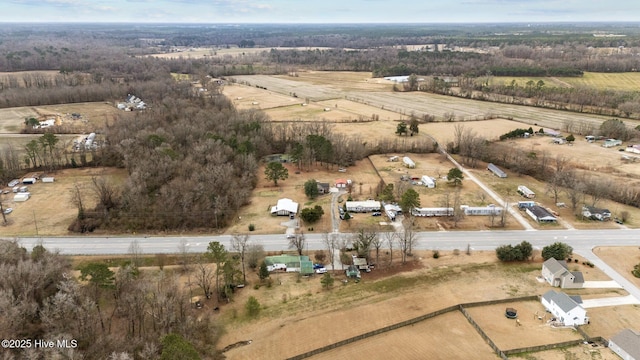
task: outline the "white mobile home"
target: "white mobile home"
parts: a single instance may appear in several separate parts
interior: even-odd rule
[[[416,165],[414,161],[410,158],[405,156],[404,158],[403,156],[403,163],[405,167],[410,168],[415,168]]]
[[[346,201],[346,210],[349,212],[367,212],[380,211],[381,207],[381,203],[378,201],[370,200],[365,201]]]
[[[26,192],[22,192],[24,193],[19,193],[15,195],[14,196],[13,201],[16,202],[23,202],[27,201],[30,197],[30,193]]]
[[[606,139],[603,144],[602,146],[606,148],[623,145],[621,140],[613,139]]]
[[[27,178],[23,178],[22,183],[25,184],[35,184],[37,181],[38,180],[34,177],[31,177]]]
[[[467,205],[461,205],[460,207],[464,212],[465,215],[474,216],[489,216],[494,215],[496,216],[502,214],[503,209],[501,207],[497,207],[493,205],[488,206],[484,207],[471,207]]]
[[[498,167],[492,163],[489,163],[487,167],[487,170],[491,171],[493,174],[501,178],[506,178],[507,176],[507,174],[502,170]]]
[[[453,216],[454,209],[450,207],[448,208],[412,208],[412,215],[418,217],[424,217],[447,216]]]
[[[436,186],[436,185],[435,181],[431,177],[424,175],[423,177],[422,175],[421,181],[424,186],[428,188],[435,188]]]
[[[54,177],[44,177],[41,179],[43,183],[53,183],[54,181]]]
[[[518,193],[527,198],[531,198],[529,199],[535,198],[535,193],[525,186],[523,185],[519,185],[517,189]]]

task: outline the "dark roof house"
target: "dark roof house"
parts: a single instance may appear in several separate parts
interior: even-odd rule
[[[525,209],[526,213],[538,223],[546,223],[557,222],[557,219],[549,211],[542,207],[536,205],[534,206],[528,207]]]

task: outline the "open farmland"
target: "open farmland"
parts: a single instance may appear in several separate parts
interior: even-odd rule
[[[491,77],[491,83],[497,85],[509,85],[514,79],[519,87],[525,87],[528,81],[533,81],[536,83],[541,80],[545,83],[545,87],[576,88],[585,88],[630,91],[636,91],[640,86],[640,73],[636,72],[618,73],[606,73],[584,72],[583,76],[579,77],[564,77],[560,78],[554,77],[510,77],[506,76],[500,77]]]
[[[266,88],[270,91],[286,94],[296,93],[299,98],[309,98],[314,101],[343,98],[407,116],[413,113],[419,117],[424,114],[434,115],[437,121],[442,121],[446,114],[453,115],[457,121],[478,120],[497,117],[516,120],[534,126],[564,129],[568,124],[576,127],[575,132],[586,131],[590,128],[596,128],[609,117],[506,104],[487,102],[419,92],[393,92],[389,85],[384,85],[385,80],[375,79],[362,80],[363,74],[349,76],[345,75],[336,76],[329,72],[316,72],[305,82],[305,73],[301,72],[299,77],[282,77],[259,75],[235,76],[236,81]],[[639,125],[639,121],[626,120],[632,126]],[[319,80],[325,74],[329,80],[323,82]],[[361,115],[366,117],[372,115],[368,112]],[[583,129],[577,128],[580,123]]]

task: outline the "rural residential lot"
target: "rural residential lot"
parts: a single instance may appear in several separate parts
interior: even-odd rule
[[[286,358],[457,304],[539,295],[551,288],[540,280],[541,257],[525,264],[509,265],[498,263],[494,252],[471,251],[469,256],[462,251],[444,253],[436,260],[432,251],[416,252],[405,265],[381,266],[358,282],[338,282],[332,290],[323,289],[317,276],[305,278],[292,274],[275,274],[273,287],[245,288],[237,293],[235,301],[222,307],[214,316],[228,325],[218,347],[251,340],[250,345],[240,346],[224,353],[229,359]],[[623,161],[618,150],[587,142],[579,131],[597,127],[606,117],[476,101],[422,93],[393,93],[391,81],[371,78],[371,73],[307,71],[294,76],[238,76],[222,90],[239,109],[262,109],[275,122],[329,122],[332,132],[358,137],[363,141],[389,140],[409,143],[433,140],[442,146],[454,140],[455,128],[458,124],[491,141],[516,128],[543,127],[563,131],[572,126],[577,139],[571,146],[554,144],[549,137],[541,136],[504,141],[509,147],[530,151],[551,158],[562,156],[585,171],[635,185],[640,177],[640,162]],[[327,194],[312,200],[305,198],[304,183],[311,178],[334,186],[337,179],[346,178],[354,183],[351,194],[354,201],[379,197],[378,184],[399,182],[402,176],[431,176],[440,182],[435,189],[408,184],[419,193],[422,207],[442,207],[444,197],[456,191],[444,178],[453,165],[442,154],[389,153],[369,156],[340,173],[337,166],[321,164],[301,168],[292,163],[284,163],[290,176],[276,185],[261,176],[251,196],[251,202],[239,210],[238,218],[219,234],[245,233],[253,225],[252,238],[259,243],[260,234],[285,234],[288,219],[271,216],[268,211],[280,198],[291,198],[303,207],[321,206],[326,213],[318,223],[300,228],[306,233],[353,232],[364,227],[386,232],[391,229],[388,219],[356,213],[351,221],[341,221],[331,212],[333,200],[341,206],[348,194]],[[455,311],[316,355],[317,360],[352,357],[380,358],[380,354],[407,359],[497,358],[493,351],[460,311]],[[92,178],[100,175],[120,184],[128,177],[124,169],[86,168],[57,171],[55,183],[32,185],[33,198],[25,203],[12,203],[12,193],[2,195],[4,202],[14,209],[8,226],[0,228],[0,237],[65,236],[78,211],[72,195],[77,186],[88,192]],[[504,350],[582,339],[573,329],[554,329],[534,315],[546,311],[538,300],[527,300],[471,308],[468,313],[499,348]],[[630,217],[624,225],[582,219],[569,208],[556,205],[544,182],[507,170],[508,178],[497,178],[485,169],[487,164],[481,162],[469,172],[513,206],[522,198],[515,192],[518,185],[525,184],[537,194],[536,201],[557,213],[562,222],[544,226],[524,217],[535,230],[608,229],[619,231],[640,226],[640,209],[602,199],[597,204],[610,209],[614,215],[627,211]],[[3,141],[16,136],[15,146],[20,147],[31,138],[18,135],[25,117],[46,113],[61,115],[77,111],[90,120],[92,126],[77,131],[81,136],[111,120],[113,104],[89,103],[75,106],[4,109],[0,113]],[[636,304],[588,310],[593,323],[582,328],[589,336],[609,338],[622,329],[640,323],[640,308]],[[434,231],[524,229],[521,223],[509,215],[505,227],[497,229],[488,217],[467,217],[456,224],[448,218],[415,218],[415,231]],[[522,355],[524,359],[616,359],[608,348],[580,345]],[[640,260],[640,253],[634,248],[600,248],[595,252],[640,287],[640,283],[628,273]],[[462,205],[483,206],[497,203],[474,181],[464,178],[460,191]],[[398,123],[423,114],[435,115],[436,122],[420,123],[420,132],[411,137],[394,134]],[[239,317],[249,296],[256,296],[264,308],[258,321]],[[629,294],[623,290],[582,289],[571,292],[589,298],[621,296]],[[602,271],[577,263],[574,270],[584,271],[587,281],[610,280]],[[505,306],[519,309],[521,326],[504,316]],[[389,158],[410,156],[417,165],[412,170]],[[212,311],[215,302],[206,300],[204,311]],[[342,269],[333,272],[337,280],[345,279]],[[453,112],[455,121],[442,121]],[[390,260],[386,250],[380,264]],[[570,203],[563,193],[558,202]],[[248,283],[259,283],[254,273]],[[183,235],[203,234],[197,229]],[[115,235],[98,230],[95,235]],[[96,200],[88,195],[88,206]],[[264,173],[264,163],[258,171]]]

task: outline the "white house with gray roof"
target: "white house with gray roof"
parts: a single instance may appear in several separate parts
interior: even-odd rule
[[[610,339],[608,346],[611,350],[623,359],[628,360],[640,360],[640,333],[634,331],[630,329],[625,329]]]
[[[584,285],[584,278],[582,272],[573,272],[569,271],[567,264],[564,260],[557,260],[554,258],[550,258],[543,263],[542,270],[542,275],[547,282],[554,287],[567,288],[582,288]]]
[[[589,320],[586,310],[581,305],[582,302],[579,296],[570,297],[567,294],[550,290],[542,296],[541,303],[555,317],[557,322],[561,323],[566,326],[576,326],[588,324]]]

